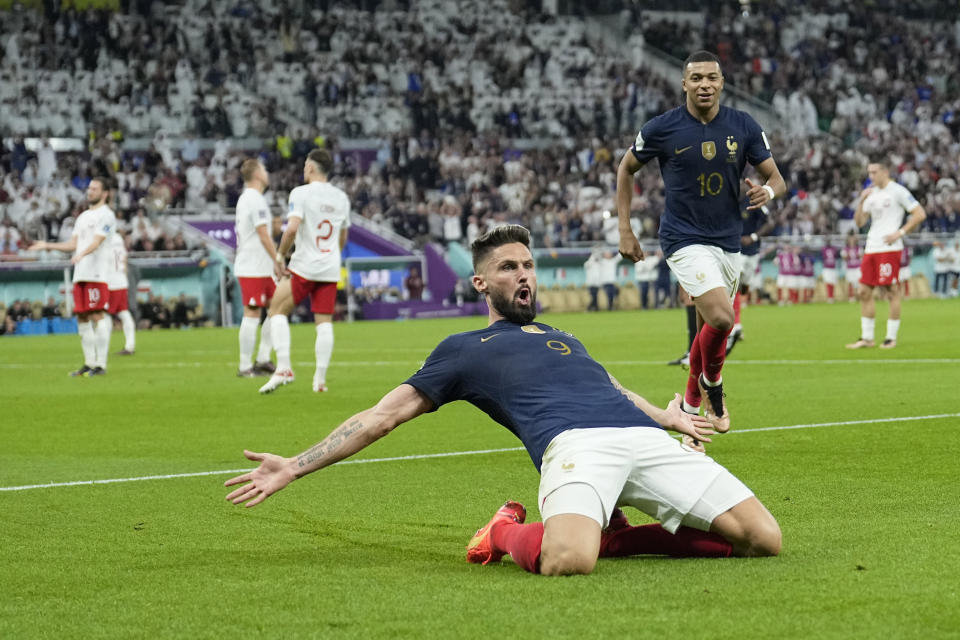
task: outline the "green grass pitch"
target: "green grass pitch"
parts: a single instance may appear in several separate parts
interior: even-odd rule
[[[81,363],[77,336],[2,338],[0,349],[0,638],[419,638],[549,637],[554,638],[960,638],[960,391],[960,301],[906,301],[898,349],[850,352],[842,346],[857,337],[860,311],[852,304],[746,308],[743,315],[745,336],[723,369],[734,431],[716,439],[708,452],[749,485],[780,522],[785,538],[782,556],[767,559],[681,560],[652,557],[600,560],[594,575],[552,579],[527,574],[509,560],[483,568],[465,563],[464,544],[507,498],[524,502],[535,520],[538,475],[514,436],[462,402],[407,424],[355,457],[358,463],[336,465],[295,483],[253,510],[226,503],[223,481],[248,465],[242,448],[290,455],[301,452],[411,374],[444,335],[483,326],[485,318],[338,324],[328,394],[312,394],[313,327],[293,326],[293,357],[298,380],[269,397],[256,394],[262,380],[236,379],[236,329],[140,332],[135,357],[111,357],[105,378],[71,379],[66,374]],[[662,406],[684,386],[684,372],[664,365],[686,346],[681,310],[544,315],[538,319],[574,333],[621,382]],[[886,304],[878,304],[878,336],[885,330]],[[72,482],[113,479],[123,482],[65,485]],[[648,520],[628,509],[632,522]]]

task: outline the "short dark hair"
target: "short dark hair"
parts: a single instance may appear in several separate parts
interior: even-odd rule
[[[688,65],[692,63],[703,62],[716,62],[720,67],[720,60],[714,53],[704,50],[699,50],[690,54],[685,60],[683,64],[683,72],[685,72]]]
[[[890,167],[890,161],[889,156],[885,153],[873,153],[868,156],[868,164],[877,164],[882,166],[887,169],[891,168]]]
[[[113,180],[106,176],[98,175],[91,178],[89,182],[96,181],[101,183],[103,190],[109,192],[114,190],[113,184]]]
[[[325,149],[316,148],[309,152],[307,159],[315,163],[324,175],[330,175],[334,165],[332,156],[329,151]]]
[[[520,243],[529,248],[530,244],[530,235],[528,229],[520,225],[512,224],[497,227],[476,239],[471,245],[474,271],[477,272],[479,266],[494,249],[505,244]]]

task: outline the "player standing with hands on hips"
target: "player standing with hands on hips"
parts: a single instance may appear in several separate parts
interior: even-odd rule
[[[848,349],[874,347],[875,313],[874,289],[879,287],[889,301],[890,307],[886,338],[880,346],[887,349],[896,347],[900,322],[901,300],[899,285],[900,262],[904,236],[923,222],[926,217],[925,211],[908,189],[890,179],[889,162],[884,156],[870,159],[867,169],[871,185],[862,190],[854,216],[854,221],[859,228],[865,225],[868,218],[872,218],[861,265],[859,296],[861,304],[861,336],[859,340],[846,345]],[[909,218],[902,225],[904,213],[909,213]]]
[[[764,184],[746,179],[748,210],[760,209],[787,190],[770,150],[764,131],[749,114],[718,104],[724,81],[718,58],[708,51],[696,51],[683,64],[682,87],[686,103],[646,122],[617,169],[617,198],[621,254],[635,262],[645,258],[641,246],[629,225],[635,173],[650,160],[658,159],[665,188],[665,206],[659,232],[661,246],[669,266],[684,289],[694,299],[700,327],[690,351],[690,372],[682,408],[689,413],[698,413],[703,393],[708,396],[704,414],[719,432],[726,432],[730,426],[730,416],[724,405],[721,372],[725,357],[727,337],[735,324],[732,300],[738,287],[741,268],[741,242],[740,185],[747,161],[755,167]]]

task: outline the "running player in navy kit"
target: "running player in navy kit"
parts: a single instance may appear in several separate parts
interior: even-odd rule
[[[777,522],[748,488],[714,460],[683,445],[666,434],[666,427],[706,442],[714,431],[706,419],[681,412],[679,395],[663,410],[623,387],[596,362],[573,335],[535,321],[537,286],[527,229],[510,224],[487,233],[473,244],[474,287],[488,298],[489,327],[450,336],[440,343],[417,373],[383,397],[378,404],[349,418],[317,445],[293,458],[245,451],[247,458],[261,463],[257,469],[226,481],[225,486],[243,485],[226,496],[228,501],[253,507],[298,478],[354,454],[403,423],[453,400],[467,400],[514,433],[523,443],[541,475],[539,502],[543,522],[524,523],[526,512],[521,504],[508,501],[468,544],[467,560],[484,565],[508,555],[529,572],[551,575],[591,573],[598,558],[649,553],[679,556],[777,555],[782,540]],[[618,507],[629,504],[660,520],[662,524],[631,527]]]
[[[689,375],[683,409],[698,413],[703,392],[709,397],[704,413],[719,431],[730,429],[729,413],[724,409],[721,371],[725,356],[726,340],[735,322],[731,300],[738,287],[741,256],[740,184],[747,161],[754,166],[764,183],[756,185],[747,178],[749,210],[759,209],[787,190],[771,154],[766,136],[754,119],[744,112],[718,104],[724,81],[718,58],[710,52],[697,51],[684,62],[682,83],[686,103],[647,122],[618,167],[617,194],[621,254],[635,262],[645,257],[638,240],[630,228],[630,213],[635,173],[651,159],[658,159],[665,188],[665,205],[659,232],[662,250],[680,285],[694,298],[700,328],[691,350]]]

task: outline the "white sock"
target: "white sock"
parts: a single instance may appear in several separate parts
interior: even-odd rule
[[[873,341],[875,332],[875,318],[861,317],[861,339],[868,341]]]
[[[84,358],[84,364],[91,368],[96,366],[96,336],[93,322],[78,322],[78,331],[81,341],[81,345]]]
[[[693,415],[699,414],[699,406],[690,405],[684,398],[682,407],[684,412],[691,414],[695,414]]]
[[[135,351],[135,323],[132,315],[129,310],[125,310],[118,313],[125,339],[125,350],[130,351]]]
[[[900,320],[887,319],[887,329],[886,340],[896,340],[900,324]]]
[[[106,370],[107,361],[107,357],[110,345],[110,340],[112,328],[112,318],[105,314],[96,324],[95,328],[96,344],[96,365]]]
[[[267,362],[271,361],[272,342],[271,339],[271,322],[265,320],[260,329],[260,342],[256,362]]]
[[[252,357],[256,340],[257,329],[259,322],[258,318],[244,316],[241,321],[239,332],[239,370],[244,371],[249,369],[253,366]]]
[[[291,341],[289,323],[286,315],[278,314],[273,316],[268,320],[271,324],[270,332],[273,345],[277,355],[277,370],[292,370],[290,359]]]
[[[316,335],[315,347],[316,367],[314,381],[320,383],[325,383],[325,375],[331,359],[334,343],[334,336],[332,322],[325,322],[316,325]]]

